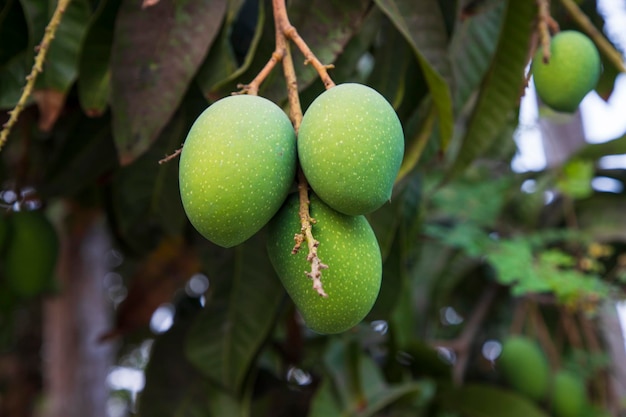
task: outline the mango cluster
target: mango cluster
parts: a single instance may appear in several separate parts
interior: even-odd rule
[[[550,58],[548,63],[543,61],[543,50],[540,46],[536,52],[533,59],[531,69],[537,94],[546,105],[559,112],[574,112],[582,100],[590,91],[596,87],[601,71],[601,62],[599,53],[594,43],[585,35],[576,31],[571,30],[560,32],[551,39],[550,46]]]
[[[362,320],[374,304],[380,288],[382,269],[381,253],[374,233],[364,215],[377,209],[390,199],[393,185],[404,154],[404,137],[399,119],[386,99],[374,90],[361,84],[341,84],[322,93],[309,107],[303,117],[297,139],[293,126],[281,108],[265,98],[246,95],[235,95],[217,101],[201,114],[190,129],[180,158],[179,179],[182,203],[188,218],[197,231],[210,241],[223,247],[232,247],[245,241],[268,224],[268,255],[280,279],[310,328],[320,333],[337,333],[349,329]],[[311,268],[305,243],[297,254],[292,254],[294,235],[301,232],[298,194],[293,194],[298,164],[311,186],[309,211],[315,221],[311,231],[319,242],[318,255],[329,268],[324,270],[322,281],[327,297],[320,297],[305,274]]]
[[[499,370],[513,389],[534,401],[544,403],[552,410],[554,417],[583,417],[588,404],[585,382],[576,374],[563,368],[552,374],[546,356],[537,343],[533,340],[524,336],[512,336],[504,342],[502,353],[496,364]]]
[[[39,211],[19,211],[0,216],[0,251],[1,273],[11,294],[23,299],[29,298],[53,290],[55,286],[54,276],[59,250],[59,243],[55,229],[43,212]]]

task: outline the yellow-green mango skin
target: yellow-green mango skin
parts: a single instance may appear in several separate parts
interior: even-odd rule
[[[380,249],[375,234],[364,216],[347,216],[330,208],[314,195],[310,197],[310,213],[317,222],[312,227],[313,236],[320,242],[318,249],[319,259],[330,267],[322,271],[322,285],[329,297],[323,298],[312,287],[312,280],[305,275],[305,271],[310,271],[311,265],[306,259],[308,252],[306,241],[296,255],[291,254],[294,244],[294,236],[301,229],[298,211],[299,200],[297,195],[292,195],[270,223],[268,229],[268,253],[271,261],[286,290],[300,312],[306,325],[313,331],[324,334],[342,333],[360,323],[371,309],[379,293],[382,275],[382,262]]]
[[[54,286],[55,269],[59,251],[58,237],[54,228],[43,212],[39,211],[25,211],[13,213],[7,218],[10,233],[8,239],[5,256],[4,269],[7,281],[13,292],[20,297],[27,298],[52,290]]]
[[[262,97],[245,95],[236,95],[219,100],[204,111],[197,119],[188,133],[181,156],[179,170],[179,180],[182,203],[187,216],[192,224],[205,238],[222,247],[232,247],[245,241],[261,229],[281,207],[294,181],[297,157],[296,153],[295,134],[292,124],[284,112],[272,102]]]
[[[537,94],[546,105],[559,112],[575,112],[583,98],[596,86],[601,72],[601,62],[599,53],[593,42],[586,36],[578,31],[562,31],[551,39],[550,49],[551,57],[548,64],[543,63],[543,49],[539,47],[533,59],[531,69]]]
[[[587,396],[584,381],[574,373],[565,370],[559,370],[554,377],[552,390],[552,407],[555,417],[581,417],[586,404]]]
[[[549,388],[550,378],[550,369],[545,355],[536,342],[528,338],[521,336],[513,336],[504,342],[501,356],[498,360],[497,365],[509,383],[514,389],[523,394],[536,401],[541,400],[546,397]]]
[[[311,187],[320,198],[337,211],[351,215],[367,214],[377,209],[391,198],[392,188],[400,167],[404,152],[404,137],[401,124],[393,108],[384,97],[373,89],[364,85],[353,83],[346,83],[333,87],[317,97],[305,112],[298,134],[298,153],[301,166]]]

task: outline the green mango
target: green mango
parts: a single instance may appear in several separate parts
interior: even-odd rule
[[[305,271],[310,271],[311,265],[307,260],[308,250],[305,242],[297,254],[291,254],[294,244],[294,235],[301,231],[298,194],[290,197],[282,208],[269,224],[267,243],[270,260],[289,295],[300,312],[305,323],[311,330],[324,334],[340,333],[349,329],[358,324],[369,312],[377,298],[380,289],[382,273],[382,261],[380,248],[373,230],[364,216],[348,216],[333,210],[314,195],[310,195],[310,214],[316,221],[312,228],[313,235],[319,241],[318,254],[322,262],[328,265],[328,269],[323,269],[321,281],[327,297],[320,296],[312,287],[312,280],[305,275]]]
[[[514,336],[504,341],[502,353],[497,362],[497,366],[511,386],[519,392],[534,400],[538,401],[545,398],[548,391],[550,380],[550,369],[546,358],[543,352],[535,341],[523,336]]]
[[[543,62],[543,47],[538,48],[532,62],[531,69],[537,94],[546,105],[559,112],[575,112],[583,98],[595,87],[599,79],[601,71],[601,62],[599,53],[594,43],[585,35],[576,31],[569,30],[558,33],[551,39],[550,48],[551,58],[548,64]]]
[[[580,417],[587,404],[587,397],[586,388],[583,380],[575,374],[569,371],[561,370],[555,374],[552,389],[552,409],[556,417]]]
[[[10,233],[5,255],[4,270],[8,285],[15,294],[24,298],[32,297],[54,289],[55,269],[59,252],[59,243],[56,230],[42,211],[23,211],[11,214],[7,219],[9,223]]]
[[[184,143],[179,166],[179,181],[182,203],[187,216],[192,224],[205,238],[222,247],[232,247],[245,241],[257,232],[268,222],[281,206],[294,182],[297,158],[294,129],[286,114],[274,103],[262,97],[246,95],[236,95],[221,99],[206,109],[193,124]]]
[[[370,87],[354,83],[349,83],[336,86],[319,95],[305,112],[298,134],[298,153],[302,169],[312,189],[324,202],[337,211],[351,215],[369,214],[390,200],[394,182],[399,170],[404,152],[404,137],[401,124],[393,108],[384,97]]]

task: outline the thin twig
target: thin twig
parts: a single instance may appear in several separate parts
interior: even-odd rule
[[[276,51],[285,51],[282,60],[284,73],[288,94],[289,116],[297,135],[303,115],[298,92],[297,79],[290,48],[286,37],[284,28],[290,26],[284,0],[273,0],[273,7],[276,30]],[[324,290],[321,279],[322,275],[322,270],[328,268],[319,258],[317,251],[320,242],[315,239],[312,232],[312,226],[314,219],[310,216],[308,190],[308,183],[301,169],[298,167],[298,184],[300,203],[299,215],[301,222],[301,233],[295,237],[296,243],[292,252],[297,252],[305,240],[308,248],[307,261],[311,263],[311,271],[304,274],[313,280],[313,287],[318,294],[323,297],[329,296]]]
[[[38,74],[43,71],[43,64],[48,51],[62,17],[71,0],[59,0],[55,10],[45,30],[44,36],[38,48],[38,51],[35,57],[35,61],[30,73],[26,78],[26,84],[18,101],[13,110],[9,112],[10,118],[4,125],[2,131],[0,131],[0,151],[4,146],[8,138],[10,131],[16,123],[28,99],[32,93]]]
[[[454,350],[456,354],[456,360],[454,364],[452,377],[453,381],[456,385],[461,385],[463,381],[465,371],[471,352],[471,346],[475,338],[476,334],[480,329],[483,322],[498,292],[498,286],[494,285],[490,285],[485,290],[476,304],[459,337],[453,340],[447,341],[434,341],[429,344],[435,347],[443,347]]]
[[[550,21],[554,22],[550,14],[550,0],[537,0],[538,8],[538,13],[539,19],[538,26],[540,41],[542,46],[543,62],[547,64],[549,62],[551,54],[550,47],[551,36],[550,33]]]
[[[284,32],[287,37],[292,40],[295,44],[305,56],[305,64],[311,64],[318,73],[326,89],[329,89],[335,86],[335,84],[329,75],[327,70],[334,68],[334,65],[323,65],[316,56],[315,56],[306,43],[299,35],[295,27],[290,24],[284,27]]]
[[[298,171],[299,183],[298,185],[300,197],[300,204],[299,213],[301,224],[300,245],[303,239],[307,242],[308,250],[307,261],[311,263],[311,271],[305,273],[313,282],[313,288],[321,297],[328,297],[328,294],[324,291],[321,279],[323,269],[327,269],[328,265],[322,263],[318,255],[317,250],[320,242],[313,237],[312,230],[312,226],[316,221],[310,216],[309,212],[308,185],[301,169]],[[296,246],[298,246],[298,238],[296,238]],[[294,246],[294,251],[297,249]]]
[[[237,86],[241,91],[232,94],[239,94],[258,95],[258,90],[262,82],[264,81],[274,68],[284,57],[285,52],[284,48],[279,50],[277,45],[277,49],[273,52],[271,57],[262,69],[252,81],[248,84],[240,84]]]
[[[561,359],[558,351],[552,341],[549,330],[542,315],[540,310],[535,302],[528,301],[529,317],[536,335],[547,357],[552,369],[559,369],[561,364]]]
[[[581,334],[578,328],[575,320],[571,313],[562,308],[561,307],[560,314],[561,322],[567,338],[571,346],[577,349],[583,349],[583,342]]]
[[[158,161],[159,164],[163,164],[168,162],[180,155],[183,149],[183,146],[182,146],[170,155],[168,155]]]
[[[311,50],[305,41],[301,38],[296,29],[289,21],[284,0],[273,0],[275,21],[285,37],[293,41],[294,43],[303,54],[305,58],[305,64],[310,63],[318,73],[326,89],[329,89],[335,86],[335,84],[329,75],[327,70],[334,67],[331,65],[323,65]]]

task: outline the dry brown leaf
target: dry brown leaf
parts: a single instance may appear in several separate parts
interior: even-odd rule
[[[50,132],[58,119],[64,106],[66,95],[59,91],[51,89],[35,90],[33,94],[34,99],[38,107],[40,115],[39,116],[38,126],[41,131],[46,132]]]

